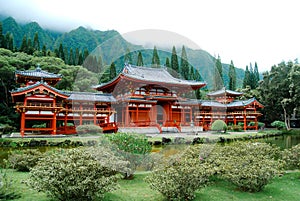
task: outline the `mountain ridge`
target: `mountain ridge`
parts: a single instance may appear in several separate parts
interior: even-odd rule
[[[4,36],[8,31],[13,35],[15,43],[13,46],[20,47],[24,34],[33,41],[34,35],[37,32],[39,36],[40,48],[44,45],[46,45],[47,49],[53,50],[59,47],[60,43],[69,50],[72,48],[74,52],[76,48],[82,50],[87,49],[90,53],[94,51],[94,54],[101,52],[103,61],[107,65],[121,57],[114,58],[115,55],[124,55],[128,49],[132,52],[136,52],[139,50],[146,50],[143,46],[131,43],[125,40],[119,32],[115,30],[100,31],[100,30],[89,29],[81,26],[68,32],[58,32],[56,31],[43,29],[37,22],[31,22],[23,24],[19,23],[12,17],[8,17],[2,20],[3,32]],[[186,47],[187,54],[189,63],[200,72],[201,76],[208,84],[209,89],[213,86],[212,82],[215,65],[215,59],[211,54],[204,50],[200,49],[196,49],[196,50]],[[160,48],[157,44],[161,64],[165,64],[166,57],[170,58],[171,48]],[[236,67],[237,81],[237,87],[241,87],[244,76],[244,70]],[[228,86],[228,74],[229,64],[223,64],[223,77],[225,86]],[[144,64],[151,64],[152,53],[150,48],[148,52],[143,52]],[[177,54],[180,62],[181,49],[177,49]],[[122,65],[122,61],[119,61],[118,65]],[[112,37],[114,41],[110,44]],[[137,54],[133,56],[136,58]],[[122,69],[122,66],[118,67]]]

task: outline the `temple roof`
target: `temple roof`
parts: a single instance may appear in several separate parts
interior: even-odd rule
[[[71,93],[67,100],[74,101],[81,101],[98,102],[112,102],[110,103],[116,102],[116,99],[110,94],[101,94],[97,93],[79,92],[69,92]]]
[[[34,70],[18,71],[18,70],[14,73],[17,75],[26,76],[26,77],[43,78],[55,78],[60,79],[62,76],[63,75],[59,74],[49,73],[49,72],[42,70],[39,66]]]
[[[200,88],[206,85],[206,83],[197,81],[179,79],[174,77],[168,72],[166,68],[157,68],[145,67],[129,65],[125,65],[124,69],[123,70],[117,77],[110,81],[111,82],[101,84],[93,87],[94,88],[101,91],[116,85],[120,80],[121,79],[125,79],[138,83],[148,84],[155,85],[159,85],[165,87],[172,87],[174,88],[179,87],[183,88],[188,86],[194,89]]]
[[[253,97],[253,98],[246,100],[236,100],[229,103],[228,104],[224,104],[216,101],[204,100],[200,100],[201,106],[214,107],[243,107],[251,104],[254,103],[260,106],[261,107],[263,107],[264,106],[260,103]]]
[[[65,95],[67,95],[66,93],[51,86],[44,82],[36,82],[36,83],[25,87],[21,87],[11,91],[12,94],[23,92],[33,89],[39,86],[43,86],[50,89],[51,90],[58,93]]]
[[[228,96],[240,96],[244,94],[241,92],[233,91],[225,88],[225,87],[220,90],[215,91],[207,94],[207,96],[225,96],[223,95]]]

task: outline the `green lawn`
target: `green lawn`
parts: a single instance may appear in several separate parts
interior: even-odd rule
[[[223,201],[242,200],[250,201],[255,200],[266,200],[281,201],[285,200],[290,201],[298,201],[300,196],[300,171],[295,172],[290,172],[281,177],[275,178],[273,182],[267,186],[262,192],[252,193],[242,192],[233,185],[225,181],[216,178],[211,184],[196,193],[196,200],[206,201],[221,200]],[[121,180],[120,182],[121,188],[113,192],[106,194],[104,200],[107,201],[113,201],[117,200],[124,201],[138,201],[143,200],[152,201],[163,201],[165,200],[162,195],[155,191],[151,190],[143,180],[147,174],[147,172],[140,172],[135,175],[134,180]],[[34,200],[43,201],[52,201],[43,193],[37,192],[28,188],[22,181],[28,177],[28,173],[23,173],[12,170],[8,172],[17,182],[16,187],[21,197],[14,200],[25,201],[30,201]]]

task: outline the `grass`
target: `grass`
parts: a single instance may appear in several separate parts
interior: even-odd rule
[[[275,178],[272,183],[266,186],[263,191],[256,193],[243,192],[238,189],[232,184],[220,179],[216,179],[208,186],[196,192],[196,196],[195,201],[199,200],[204,201],[230,201],[234,200],[239,201],[239,200],[252,201],[257,200],[262,201],[266,200],[279,201],[285,200],[292,201],[298,201],[300,196],[300,171],[286,173],[281,177]],[[116,201],[114,200],[123,201],[165,201],[164,197],[159,193],[150,189],[147,183],[144,182],[144,178],[147,176],[148,172],[140,172],[135,175],[134,180],[120,180],[120,189],[110,193],[106,193],[104,199],[106,201]],[[21,197],[14,200],[23,201],[30,201],[34,200],[41,201],[51,201],[51,198],[46,197],[46,194],[29,189],[22,181],[28,177],[28,173],[17,172],[12,169],[9,173],[16,181],[16,188]]]

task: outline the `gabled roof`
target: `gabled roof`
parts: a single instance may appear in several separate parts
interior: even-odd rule
[[[79,92],[69,92],[71,93],[67,100],[74,101],[81,101],[98,102],[108,102],[112,103],[116,102],[116,99],[110,94],[101,94],[97,93]]]
[[[201,106],[214,107],[244,107],[253,104],[253,103],[258,105],[260,107],[265,107],[260,103],[253,97],[253,98],[246,100],[237,100],[230,102],[232,103],[225,104],[219,103],[221,102],[206,100],[200,101],[201,105]]]
[[[29,92],[33,91],[39,88],[42,89],[44,88],[54,92],[56,94],[64,98],[68,97],[68,95],[66,93],[51,86],[46,83],[42,82],[36,82],[35,84],[24,87],[19,88],[11,91],[11,95],[14,96],[22,95]]]
[[[186,87],[190,87],[193,89],[197,89],[205,86],[206,84],[207,83],[203,82],[188,80],[184,80],[173,77],[167,70],[166,68],[157,68],[145,67],[129,65],[125,65],[125,66],[122,72],[114,79],[107,83],[105,83],[92,87],[100,91],[106,90],[107,92],[107,88],[114,87],[119,81],[123,79],[138,83],[140,83],[152,85],[159,85],[165,87],[171,87],[175,88],[178,87],[182,88]]]
[[[227,107],[238,107],[247,106],[253,104],[253,103],[258,105],[260,107],[265,107],[262,104],[257,101],[255,97],[252,98],[247,100],[234,101],[228,104],[227,103]]]
[[[16,70],[15,74],[18,74],[24,76],[31,77],[35,77],[52,78],[61,78],[62,76],[63,75],[59,74],[50,73],[41,69],[42,68],[38,67],[34,70],[32,70],[20,71]]]
[[[218,96],[240,96],[244,94],[241,92],[233,91],[225,88],[225,87],[220,90],[215,91],[207,94],[207,96],[213,96],[211,97]]]

